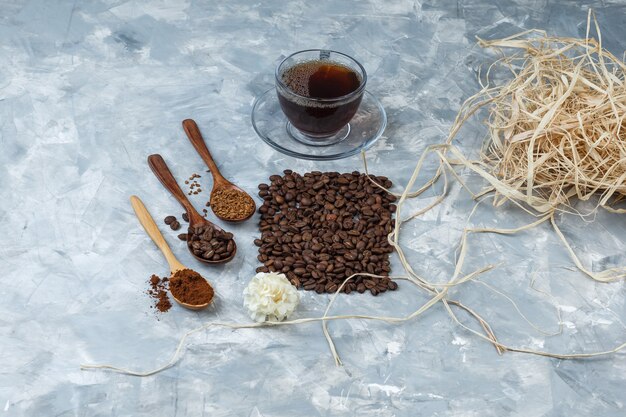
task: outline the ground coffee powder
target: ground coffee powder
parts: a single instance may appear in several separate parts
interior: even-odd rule
[[[152,307],[156,309],[160,312],[167,312],[172,306],[167,294],[168,286],[169,279],[167,277],[162,279],[156,275],[152,275],[149,281],[150,287],[147,292],[150,297],[154,300],[154,304]]]
[[[194,271],[189,269],[184,269],[176,272],[169,281],[169,289],[173,296],[179,301],[187,304],[198,305],[208,303],[211,301],[214,295],[214,290],[206,280],[201,275]]]

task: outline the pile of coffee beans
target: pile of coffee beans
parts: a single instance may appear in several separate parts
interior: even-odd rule
[[[209,225],[195,226],[189,227],[187,235],[184,237],[191,251],[198,257],[211,261],[220,261],[231,257],[235,249],[235,244],[232,233],[216,229]],[[182,240],[181,236],[178,237]]]
[[[254,241],[259,248],[258,260],[264,264],[256,272],[284,272],[295,287],[322,292],[334,293],[347,277],[360,272],[388,276],[390,271],[388,254],[394,250],[386,238],[396,222],[391,218],[396,209],[393,203],[397,198],[371,182],[366,175],[356,172],[341,174],[337,172],[313,172],[302,175],[286,169],[283,176],[275,175],[270,177],[270,184],[259,184],[259,196],[265,201],[259,209],[261,238]],[[397,284],[388,278],[378,279],[365,276],[357,276],[349,281],[342,289],[347,293],[355,291],[362,293],[368,290],[374,295],[397,288]],[[369,176],[378,184],[387,188],[391,187],[391,181],[385,177]]]

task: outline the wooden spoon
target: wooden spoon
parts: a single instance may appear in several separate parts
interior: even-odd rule
[[[190,227],[197,227],[208,226],[217,231],[224,231],[220,227],[207,220],[198,213],[178,185],[176,181],[161,155],[157,154],[153,154],[148,157],[148,164],[155,175],[164,186],[175,198],[183,207],[186,211],[189,219]],[[197,260],[210,264],[218,264],[230,261],[235,255],[237,250],[236,244],[233,238],[234,247],[230,256],[226,258],[215,261],[205,259],[196,255],[191,248],[191,242],[188,238],[187,245],[190,252]]]
[[[198,153],[209,168],[213,178],[213,188],[211,192],[211,208],[217,217],[225,221],[234,222],[240,222],[246,220],[252,216],[256,210],[256,205],[253,199],[245,191],[231,183],[221,174],[210,153],[195,121],[191,119],[185,119],[182,123],[184,129],[190,141]],[[246,198],[251,205],[250,211],[240,217],[234,218],[230,217],[226,217],[215,211],[214,204],[214,196],[217,190],[234,190],[242,194],[242,198]]]
[[[165,257],[169,265],[172,278],[179,270],[190,269],[183,265],[175,256],[168,245],[158,228],[152,217],[141,200],[136,196],[134,195],[130,197],[131,204],[141,224],[149,236],[161,251]],[[193,310],[200,310],[206,308],[212,300],[206,303],[197,305],[184,303],[172,295],[175,301],[184,307]]]

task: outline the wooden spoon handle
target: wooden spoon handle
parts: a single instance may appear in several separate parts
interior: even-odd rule
[[[152,217],[139,197],[132,195],[130,198],[132,206],[139,221],[147,233],[164,255],[169,265],[171,272],[173,273],[178,270],[185,269],[185,266],[179,262],[171,250],[157,226]]]
[[[182,124],[188,138],[198,153],[209,168],[213,177],[214,183],[219,185],[230,184],[230,182],[224,178],[220,172],[209,151],[197,125],[195,121],[191,119],[187,119],[182,122]]]
[[[160,154],[153,154],[148,157],[148,164],[155,175],[163,185],[176,199],[185,209],[189,215],[190,219],[190,224],[197,224],[203,222],[204,220],[189,201],[178,185],[174,177]]]

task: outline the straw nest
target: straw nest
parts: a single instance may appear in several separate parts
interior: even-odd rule
[[[545,32],[534,30],[521,33],[508,38],[490,41],[479,39],[479,46],[491,48],[504,55],[487,71],[487,80],[491,80],[494,68],[503,66],[513,74],[505,84],[493,86],[493,81],[488,81],[481,92],[468,101],[468,111],[473,113],[472,107],[489,106],[488,137],[485,144],[482,164],[488,173],[498,179],[498,184],[492,184],[497,194],[496,206],[508,200],[524,203],[543,214],[555,210],[571,211],[573,199],[588,200],[594,195],[598,196],[596,208],[600,206],[616,211],[612,207],[626,196],[626,96],[625,79],[626,67],[622,61],[603,48],[599,29],[596,24],[598,40],[589,38],[588,28],[586,39],[548,37]],[[518,50],[511,56],[510,47]]]

